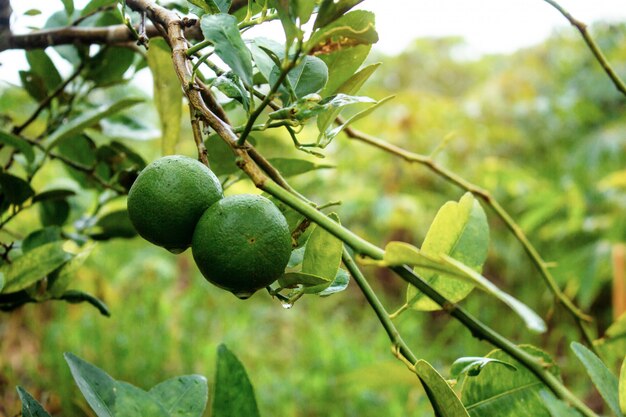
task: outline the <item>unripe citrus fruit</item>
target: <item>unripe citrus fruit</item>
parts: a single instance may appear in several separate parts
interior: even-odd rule
[[[283,272],[289,260],[291,251],[291,235],[285,218],[278,208],[268,199],[258,195],[243,194],[225,197],[207,209],[198,222],[192,239],[192,251],[195,262],[206,279],[217,286],[230,291],[240,298],[248,298],[257,290],[265,287],[277,279]]]
[[[156,245],[161,246],[175,253],[183,252],[190,244],[197,221],[208,207],[223,197],[222,188],[219,181],[212,171],[196,160],[185,156],[173,155],[158,159],[144,168],[133,184],[129,192],[127,203],[130,220],[137,231],[143,238]]]

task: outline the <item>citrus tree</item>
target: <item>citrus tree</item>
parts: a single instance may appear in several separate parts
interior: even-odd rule
[[[19,72],[21,86],[5,94],[5,103],[0,124],[0,143],[2,147],[1,198],[2,264],[0,268],[0,308],[9,312],[26,304],[54,300],[89,303],[108,316],[108,307],[95,296],[72,289],[72,277],[98,241],[139,236],[176,254],[191,246],[195,263],[208,281],[245,299],[260,289],[289,308],[303,296],[329,296],[343,291],[353,279],[389,337],[393,354],[420,380],[437,416],[595,416],[599,415],[569,390],[551,354],[506,338],[458,304],[478,289],[505,306],[532,332],[547,332],[547,325],[537,313],[480,274],[489,251],[489,229],[485,207],[508,228],[536,268],[535,282],[547,286],[557,305],[580,328],[580,341],[571,345],[609,409],[616,417],[626,413],[626,371],[617,379],[614,360],[623,362],[624,352],[614,349],[601,360],[588,328],[593,318],[578,307],[556,283],[547,263],[504,207],[487,191],[439,164],[432,157],[413,153],[353,127],[385,104],[391,97],[368,97],[358,93],[380,64],[364,64],[373,43],[378,40],[373,13],[357,7],[361,0],[285,1],[190,0],[159,4],[150,0],[92,0],[79,10],[72,0],[62,0],[63,9],[50,16],[44,29],[23,35],[14,34],[6,23],[0,33],[0,50],[25,49],[29,68]],[[358,235],[340,221],[336,202],[317,202],[293,186],[290,177],[327,167],[317,161],[334,142],[346,137],[425,167],[464,192],[440,208],[420,246],[394,240],[381,247]],[[65,355],[77,384],[97,416],[134,415],[201,416],[207,401],[206,379],[195,374],[162,382],[147,392],[114,378],[72,354]],[[407,344],[393,322],[398,315],[443,310],[486,344],[484,357],[459,357],[446,379]],[[240,363],[227,348],[219,347],[213,416],[258,415],[252,388]],[[406,302],[390,314],[361,270],[363,265],[386,268],[406,284]],[[137,147],[119,138],[150,135],[149,104],[155,107],[160,123],[162,157],[145,162]],[[617,88],[624,93],[623,84],[584,27],[557,4],[549,1],[577,27]],[[284,30],[284,42],[246,36],[254,27],[276,20]],[[153,77],[153,104],[127,82],[147,66]],[[284,137],[302,157],[267,156],[263,144]],[[224,197],[223,190],[246,178],[264,195],[235,194]],[[175,155],[184,117],[190,135],[181,142],[194,144],[194,157]],[[22,387],[23,415],[47,415],[40,405]],[[9,1],[0,1],[0,16],[8,23],[12,12]],[[48,47],[71,69],[63,77]],[[618,338],[624,334],[624,319],[611,330]],[[28,104],[14,97],[32,97]]]

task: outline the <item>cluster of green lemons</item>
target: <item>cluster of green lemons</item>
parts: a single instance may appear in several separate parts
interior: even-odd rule
[[[271,201],[261,195],[243,194],[224,197],[219,180],[211,170],[197,160],[184,156],[174,155],[161,158],[148,165],[140,174],[131,188],[128,197],[128,212],[133,226],[143,238],[174,253],[181,253],[191,245],[194,260],[204,277],[216,286],[230,291],[240,298],[248,298],[256,291],[274,282],[283,272],[289,260],[291,251],[291,237],[285,217]]]

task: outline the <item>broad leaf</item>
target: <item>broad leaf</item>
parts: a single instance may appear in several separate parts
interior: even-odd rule
[[[335,278],[330,285],[326,287],[323,291],[317,293],[317,295],[324,297],[343,291],[348,287],[350,281],[350,277],[349,273],[345,270],[340,267]]]
[[[145,391],[128,383],[121,381],[115,381],[115,415],[119,417],[141,417],[145,416],[154,417],[170,417],[170,415],[157,399]]]
[[[415,365],[415,371],[419,378],[427,394],[436,415],[440,417],[469,417],[469,415],[454,391],[439,373],[427,362],[423,360],[419,360]]]
[[[517,371],[516,367],[506,362],[492,358],[478,357],[463,357],[454,361],[450,369],[450,377],[456,379],[460,378],[462,375],[466,374],[471,377],[477,376],[486,366],[491,364],[508,367],[512,371]]]
[[[300,272],[287,272],[281,276],[278,280],[279,283],[282,288],[289,288],[294,287],[298,285],[305,287],[312,287],[320,285],[328,285],[328,280],[322,277],[308,273]]]
[[[22,403],[22,417],[50,417],[49,413],[43,408],[41,404],[37,401],[25,390],[21,387],[17,385],[17,391],[19,396]]]
[[[21,178],[5,172],[1,172],[0,175],[0,185],[2,193],[11,204],[20,205],[34,195],[34,191],[28,182]]]
[[[286,79],[292,89],[296,99],[302,98],[307,95],[319,92],[324,88],[328,79],[328,69],[324,61],[316,57],[307,55],[303,58],[302,62],[289,72]],[[285,82],[281,88],[283,104],[287,104],[291,102],[291,91],[285,87]],[[281,71],[278,67],[274,67],[270,77],[270,84],[273,85],[277,82]]]
[[[105,214],[97,220],[94,231],[90,232],[90,237],[95,240],[107,240],[113,238],[131,238],[137,235],[137,233],[130,220],[127,209],[122,209]]]
[[[52,189],[44,191],[35,195],[32,200],[33,203],[41,201],[53,200],[64,199],[76,195],[76,192],[71,189],[60,188],[56,189]]]
[[[341,0],[337,1],[331,0],[323,0],[319,8],[315,23],[314,24],[314,29],[322,28],[340,17],[352,8],[364,0]]]
[[[68,16],[72,16],[74,12],[74,4],[73,0],[61,0],[64,6],[65,11],[67,15]]]
[[[609,370],[604,364],[601,359],[596,356],[593,352],[583,345],[573,341],[570,346],[584,367],[598,391],[614,414],[619,417],[623,417],[620,408],[618,389],[618,380]]]
[[[549,411],[551,417],[581,417],[580,413],[574,409],[570,407],[564,402],[556,398],[553,393],[547,390],[541,390],[540,395]]]
[[[623,414],[626,414],[626,356],[622,363],[620,374],[618,393],[619,397],[619,401],[620,409]],[[0,286],[1,288],[1,283]]]
[[[290,46],[298,35],[299,30],[296,24],[297,11],[293,10],[298,7],[299,0],[271,0],[271,4],[276,10],[281,21],[284,32],[285,32],[286,44]]]
[[[24,139],[20,137],[4,131],[0,130],[0,143],[14,148],[25,156],[28,162],[31,163],[34,161],[35,155],[32,146]]]
[[[70,353],[65,353],[64,356],[70,368],[70,370],[75,381],[86,400],[98,417],[116,417],[115,411],[116,393],[117,386],[116,381],[105,372],[93,365]]]
[[[285,46],[274,40],[262,37],[257,37],[249,45],[252,56],[257,68],[264,78],[266,82],[269,82],[270,76],[276,65],[273,59],[268,54],[269,51],[280,62],[280,57],[284,55]]]
[[[247,112],[249,108],[249,96],[247,92],[237,76],[233,72],[228,72],[221,75],[212,82],[212,86],[216,88],[228,97],[236,100],[243,105],[244,110]]]
[[[307,241],[302,266],[302,272],[322,277],[327,280],[329,284],[333,281],[338,271],[341,262],[343,247],[342,241],[321,227],[316,225]],[[339,220],[336,214],[332,213],[329,216],[332,220],[339,223]]]
[[[214,417],[260,417],[253,389],[245,369],[238,358],[223,344],[218,347],[214,395],[211,415]]]
[[[41,49],[26,50],[26,57],[32,72],[40,77],[44,81],[47,91],[50,92],[54,90],[62,83],[62,79],[55,65],[45,52]]]
[[[183,95],[180,82],[173,68],[170,49],[163,39],[154,39],[150,41],[150,47],[147,54],[147,61],[153,77],[154,97],[156,107],[160,120],[162,135],[162,155],[170,155],[175,153],[175,147],[179,139],[182,113],[182,103]]]
[[[22,241],[21,249],[24,254],[36,248],[49,243],[63,240],[62,231],[59,227],[52,226],[50,227],[45,227],[32,232]]]
[[[341,84],[333,93],[352,95],[356,94],[365,82],[380,65],[380,63],[376,63],[363,68]],[[318,140],[318,142],[323,142],[323,138],[327,130],[335,121],[341,110],[341,108],[336,108],[318,116],[317,121],[317,126],[320,133]],[[329,70],[331,71],[331,75],[329,78],[329,84],[333,79],[332,74],[333,66],[329,66]],[[332,90],[328,86],[324,89],[330,91]]]
[[[150,389],[149,394],[161,404],[171,417],[202,417],[208,400],[208,387],[206,377],[199,375],[186,375],[169,379],[161,383]]]
[[[324,96],[340,92],[348,94],[355,94],[358,90],[358,88],[352,91],[344,91],[339,88],[352,77],[356,75],[355,73],[367,57],[372,45],[358,45],[350,48],[342,48],[317,55],[322,60],[325,62],[329,70],[329,80],[321,94]],[[376,67],[380,64],[371,64]]]
[[[120,47],[108,46],[99,51],[96,55],[90,58],[84,75],[85,78],[94,82],[98,85],[107,86],[124,81],[124,75],[133,63],[135,58],[135,54],[134,50],[126,47]],[[152,48],[150,48],[147,55],[149,55]]]
[[[72,255],[63,250],[64,241],[58,241],[39,246],[15,259],[12,263],[0,265],[0,273],[4,274],[5,281],[5,285],[2,292],[7,293],[18,291],[28,287],[44,277],[72,258]]]
[[[232,2],[231,0],[187,0],[192,4],[200,8],[206,13],[213,14],[224,13],[228,13],[230,6]]]
[[[548,389],[530,370],[501,350],[494,350],[486,357],[509,363],[515,367],[516,372],[505,366],[491,366],[484,368],[478,376],[465,378],[461,388],[461,400],[472,417],[494,416],[503,417],[551,417],[539,393],[541,390]],[[545,353],[531,346],[526,346],[522,348],[528,353],[541,359],[549,372],[558,377],[558,369],[551,358]]]
[[[422,245],[421,252],[435,257],[443,255],[447,255],[476,270],[480,270],[486,258],[489,241],[489,229],[484,211],[476,199],[470,193],[466,193],[458,202],[448,202],[440,209],[432,223]],[[427,269],[417,267],[415,271],[432,286],[452,302],[457,302],[465,298],[475,286],[470,283],[452,279],[444,274]],[[409,285],[407,292],[407,302],[413,309],[425,311],[439,310],[440,308],[436,303],[426,297],[414,287]]]
[[[241,37],[237,24],[237,20],[234,16],[226,14],[204,15],[201,21],[201,27],[204,37],[214,45],[215,53],[248,85],[252,85],[252,58],[250,52],[245,45]]]
[[[371,12],[363,10],[356,10],[348,13],[338,19],[333,23],[315,32],[311,38],[307,42],[307,50],[311,50],[315,52],[327,50],[334,50],[362,44],[369,45],[378,42],[378,35],[375,29],[375,15]]]
[[[72,119],[68,122],[62,125],[47,138],[46,142],[48,150],[54,148],[60,140],[82,133],[87,128],[94,125],[104,118],[112,115],[122,110],[144,101],[143,99],[137,98],[125,98],[108,105],[104,105],[92,110],[86,112]]]
[[[59,297],[66,293],[66,290],[71,280],[76,272],[84,263],[93,250],[96,244],[92,242],[83,246],[80,252],[75,255],[71,260],[48,276],[47,292],[54,297]]]
[[[323,164],[302,159],[282,158],[270,158],[269,161],[284,177],[290,177],[299,175],[314,170],[335,168],[335,166],[330,164]]]
[[[208,158],[211,170],[218,176],[220,176],[237,173],[239,170],[236,164],[236,158],[231,148],[225,143],[223,139],[216,134],[212,134],[204,141],[208,154]],[[256,141],[254,137],[248,138],[248,142],[255,146]]]

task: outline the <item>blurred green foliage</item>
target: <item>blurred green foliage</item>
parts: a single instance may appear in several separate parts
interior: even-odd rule
[[[263,293],[244,303],[204,282],[187,253],[179,258],[137,239],[100,243],[74,277],[78,287],[105,299],[114,316],[107,320],[88,307],[54,303],[27,306],[0,321],[0,402],[15,400],[13,387],[18,384],[49,394],[51,404],[61,401],[62,416],[87,413],[60,352],[71,351],[102,368],[112,375],[145,388],[171,376],[186,373],[214,374],[215,346],[225,341],[246,365],[264,415],[289,416],[384,416],[428,415],[430,406],[415,377],[390,355],[387,337],[356,289],[328,298],[304,297],[289,311]],[[625,240],[624,207],[626,203],[626,101],[613,87],[573,30],[564,30],[539,45],[507,56],[489,56],[474,60],[464,59],[462,38],[420,39],[398,57],[374,56],[369,60],[384,62],[362,93],[378,99],[394,93],[397,97],[357,124],[359,129],[421,154],[436,153],[435,160],[491,192],[521,225],[544,258],[555,263],[554,273],[564,290],[598,318],[598,334],[611,322],[609,288],[612,275],[610,259],[612,245]],[[299,190],[321,203],[339,200],[342,223],[380,246],[390,240],[403,240],[419,246],[438,208],[447,200],[457,200],[464,193],[428,171],[341,136],[326,149],[326,162],[336,165],[335,170],[321,170],[292,180]],[[562,311],[553,312],[550,296],[520,246],[497,220],[490,216],[491,244],[484,275],[544,315],[551,313],[551,324],[559,323],[547,336],[529,335],[510,313],[495,302],[484,308],[484,295],[476,294],[462,303],[512,340],[533,343],[555,353],[578,334]],[[460,356],[483,356],[490,350],[442,313],[406,313],[396,323],[415,352],[448,376],[446,367]],[[595,25],[592,30],[617,72],[626,75],[626,25]],[[133,145],[148,162],[159,155],[159,141],[133,141],[134,131],[122,114],[103,134]],[[370,266],[365,271],[391,310],[404,301],[404,283]],[[20,89],[4,85],[0,94],[0,115],[30,115],[35,105]],[[288,136],[254,133],[258,148],[268,157],[299,156],[316,160],[293,149]],[[71,204],[90,206],[94,197],[87,194],[70,198]],[[565,372],[577,372],[566,351],[560,358]],[[176,151],[193,155],[193,141],[185,140]],[[589,386],[572,378],[574,390],[584,397]],[[149,128],[155,110],[149,108],[142,122]],[[229,192],[250,189],[246,181],[235,184]],[[20,220],[26,225],[38,222],[34,212]],[[44,175],[51,179],[60,167],[53,165]],[[114,98],[116,86],[102,93]],[[191,138],[187,125],[181,136]]]

